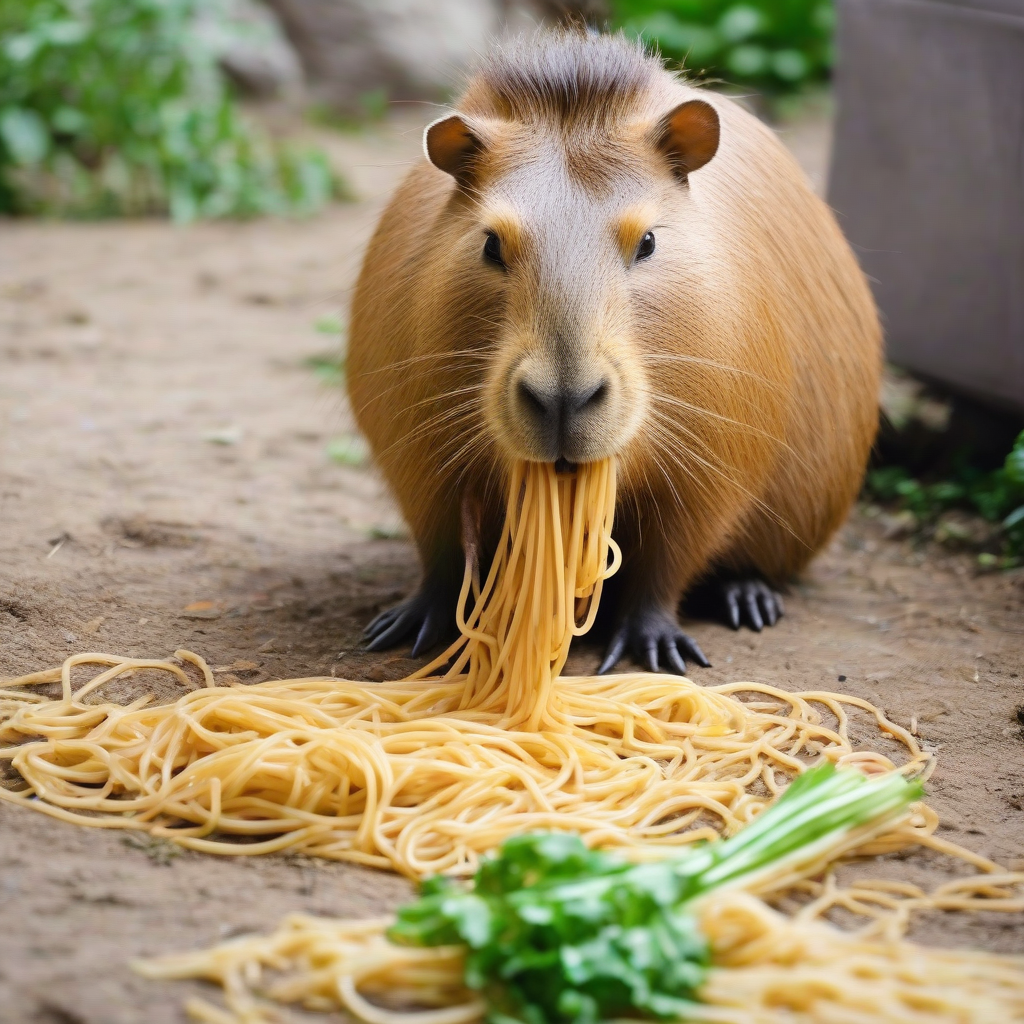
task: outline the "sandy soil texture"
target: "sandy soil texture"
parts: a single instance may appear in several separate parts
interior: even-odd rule
[[[173,227],[160,223],[0,224],[0,678],[55,664],[81,649],[160,657],[186,646],[245,681],[316,673],[372,679],[401,676],[413,665],[403,654],[369,657],[358,651],[359,632],[374,613],[406,593],[416,581],[415,555],[373,470],[330,458],[329,446],[352,430],[341,392],[311,370],[310,359],[330,352],[334,339],[313,329],[316,320],[343,311],[363,247],[387,193],[417,151],[419,112],[367,135],[339,138],[332,145],[361,199],[308,222]],[[1024,702],[1024,573],[979,575],[971,558],[887,537],[887,519],[861,508],[790,596],[786,619],[760,636],[696,622],[691,629],[716,666],[693,674],[700,683],[752,678],[792,689],[838,689],[871,699],[939,751],[929,797],[943,817],[943,835],[1024,868],[1024,742],[1015,709]],[[290,909],[356,916],[379,912],[409,892],[395,876],[291,857],[216,859],[105,831],[82,829],[0,804],[0,1020],[5,1024],[158,1024],[185,1020],[180,1001],[203,986],[143,983],[126,967],[129,957],[197,947],[243,931],[268,929]],[[1024,922],[1013,917],[945,915],[918,928],[927,941],[1008,950],[1024,947]],[[917,854],[870,867],[872,871],[934,882],[952,870],[942,858]],[[793,130],[794,146],[821,180],[820,135]],[[569,666],[579,672],[596,666],[597,648],[583,646]]]

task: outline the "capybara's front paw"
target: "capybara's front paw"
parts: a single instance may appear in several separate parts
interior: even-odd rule
[[[396,606],[381,613],[369,624],[364,632],[365,647],[371,651],[380,651],[396,646],[411,637],[415,637],[411,655],[415,657],[455,634],[457,592],[450,587],[425,580],[417,592]]]
[[[773,627],[784,614],[784,607],[781,595],[759,579],[725,581],[720,584],[720,593],[726,621],[735,631],[743,624],[760,633],[766,624]]]
[[[686,597],[684,604],[687,614],[722,622],[736,631],[744,625],[759,633],[766,625],[774,626],[784,614],[783,597],[764,581],[755,577],[743,578],[722,575],[712,577],[695,587]]]
[[[610,641],[605,657],[598,670],[598,674],[604,674],[614,667],[628,648],[636,661],[652,672],[662,670],[681,675],[686,673],[686,658],[690,658],[703,667],[711,667],[710,663],[695,640],[681,630],[672,612],[658,606],[628,613],[621,621]]]

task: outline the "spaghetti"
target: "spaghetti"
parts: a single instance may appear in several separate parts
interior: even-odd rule
[[[713,966],[698,994],[701,1004],[690,1019],[708,1024],[986,1024],[1024,1021],[1024,957],[930,949],[901,940],[905,916],[887,936],[844,933],[820,918],[831,903],[819,901],[788,918],[746,891],[712,892],[691,907],[711,947]],[[348,921],[291,914],[270,936],[245,936],[204,951],[173,955],[134,964],[136,971],[151,979],[201,978],[223,986],[227,1010],[195,998],[185,1005],[192,1019],[208,1024],[255,1024],[280,1020],[274,1004],[299,1004],[309,1010],[345,1010],[365,1024],[475,1024],[485,1017],[485,1003],[463,984],[463,947],[409,947],[392,944],[385,936],[392,919]],[[1023,910],[1019,876],[986,881]],[[974,898],[961,881],[958,896],[980,908],[990,903],[974,879]],[[944,905],[938,892],[908,897],[920,908]],[[829,882],[830,896],[839,902],[858,898]]]
[[[564,478],[545,465],[519,465],[510,476],[507,519],[497,556],[484,582],[470,557],[459,603],[460,639],[409,680],[370,687],[330,677],[220,687],[202,658],[183,650],[171,661],[143,661],[89,653],[69,658],[62,667],[7,682],[0,695],[0,749],[26,783],[20,792],[0,788],[0,798],[84,825],[145,831],[211,853],[249,855],[284,849],[393,869],[411,876],[472,872],[480,856],[516,833],[547,828],[579,831],[590,845],[624,847],[634,859],[657,856],[657,849],[736,832],[762,810],[793,776],[821,758],[867,771],[927,775],[932,763],[913,737],[864,700],[826,692],[791,693],[751,682],[704,688],[670,675],[560,678],[572,637],[590,628],[605,579],[619,564],[610,530],[615,496],[614,463],[604,461]],[[1024,1020],[1021,960],[919,949],[899,938],[914,908],[1022,910],[1021,877],[937,839],[935,813],[919,805],[908,822],[856,849],[863,855],[919,843],[962,856],[982,872],[930,895],[899,884],[863,884],[851,890],[789,877],[776,884],[805,887],[812,902],[789,919],[746,892],[713,894],[697,910],[717,963],[704,986],[698,1019],[722,1023]],[[367,1024],[471,1024],[483,1018],[484,1004],[463,985],[461,948],[400,948],[385,940],[386,921],[346,922],[295,916],[271,936],[235,940],[211,950],[138,965],[148,977],[208,977],[226,988],[227,1012],[197,1001],[189,1011],[207,1024],[249,1024],[276,1018],[265,1000],[322,1009],[344,1008]],[[96,702],[97,690],[115,678],[140,671],[167,672],[189,688],[197,671],[206,683],[170,704]],[[865,712],[905,752],[900,767],[881,753],[853,749],[847,719]],[[872,918],[867,935],[845,935],[818,918],[837,905]],[[102,669],[76,690],[71,673],[83,665]],[[60,682],[62,696],[48,700],[30,687]]]
[[[576,829],[593,845],[675,845],[734,832],[758,813],[789,778],[820,757],[873,772],[892,771],[895,764],[880,753],[853,750],[847,730],[849,712],[861,709],[906,750],[905,773],[927,772],[930,761],[912,736],[862,699],[823,692],[795,694],[751,682],[704,688],[674,676],[644,674],[575,678],[559,677],[572,638],[591,626],[604,580],[619,564],[611,531],[615,494],[614,462],[581,466],[576,476],[557,475],[550,465],[520,464],[511,475],[504,537],[483,584],[470,557],[459,604],[460,640],[407,681],[374,686],[317,677],[219,688],[202,659],[182,650],[177,661],[136,661],[91,654],[69,658],[62,668],[11,681],[0,697],[0,756],[9,758],[27,786],[21,793],[0,789],[0,797],[82,825],[143,830],[205,852],[247,856],[286,849],[397,870],[414,878],[441,872],[469,873],[481,855],[515,833],[542,828]],[[86,699],[116,676],[144,669],[166,671],[187,684],[182,662],[198,667],[207,685],[168,705],[90,703]],[[925,808],[889,845],[926,838],[936,821]],[[62,698],[48,701],[17,687],[61,681]],[[71,670],[84,664],[106,668],[76,691]]]

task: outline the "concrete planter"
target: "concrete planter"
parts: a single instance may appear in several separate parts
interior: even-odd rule
[[[998,406],[1024,412],[1024,0],[985,0],[985,5],[924,0],[838,0],[837,121],[829,197],[872,282],[885,321],[889,358],[910,370]]]

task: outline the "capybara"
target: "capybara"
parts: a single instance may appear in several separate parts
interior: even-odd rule
[[[452,112],[426,127],[424,153],[391,199],[367,251],[353,302],[347,376],[355,415],[416,539],[424,576],[417,593],[370,624],[368,645],[377,650],[412,636],[417,654],[450,630],[464,565],[460,533],[464,503],[475,502],[482,541],[494,543],[503,513],[501,482],[512,459],[544,460],[566,465],[615,456],[620,464],[615,535],[624,552],[623,566],[612,587],[605,672],[629,649],[647,668],[684,672],[686,657],[707,665],[706,657],[676,621],[677,604],[693,588],[713,594],[727,623],[760,629],[783,612],[777,592],[823,546],[846,515],[858,491],[878,421],[881,331],[869,287],[829,208],[813,192],[800,168],[772,131],[735,102],[672,74],[641,45],[619,36],[568,32],[538,35],[499,48],[480,65]]]

